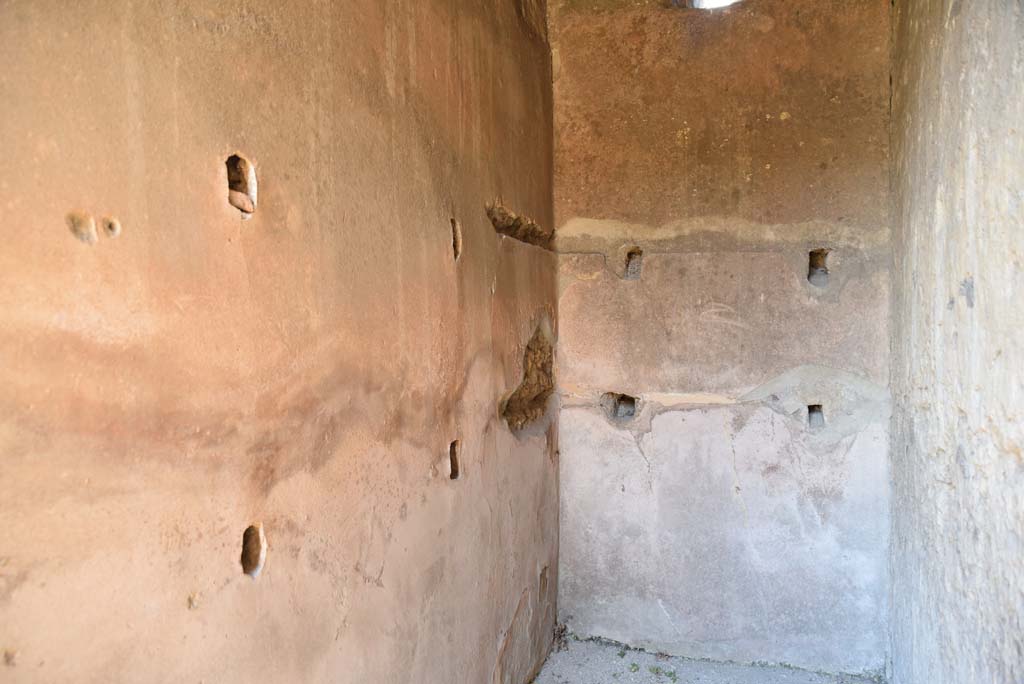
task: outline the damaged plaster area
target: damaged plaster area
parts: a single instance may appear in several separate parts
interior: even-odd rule
[[[745,684],[870,684],[871,680],[851,676],[822,674],[793,668],[713,662],[669,656],[630,648],[614,642],[569,638],[563,648],[553,652],[540,675],[532,684],[563,684],[567,682],[591,684]]]
[[[553,348],[548,325],[543,324],[538,326],[526,347],[523,358],[523,380],[503,404],[502,415],[512,430],[521,430],[544,415],[548,399],[554,391],[553,366]]]
[[[884,651],[885,584],[888,508],[886,447],[889,403],[885,389],[851,374],[817,366],[795,368],[729,403],[702,405],[664,395],[644,398],[638,416],[627,423],[610,419],[602,402],[567,396],[560,421],[562,498],[559,613],[571,631],[583,637],[598,636],[669,654],[743,662],[766,661],[818,670],[876,675],[881,666],[876,654]],[[813,403],[826,406],[828,421],[820,429],[809,426],[807,406]]]
[[[498,200],[486,206],[486,212],[496,232],[520,241],[546,249],[550,249],[554,233],[553,229],[544,227],[532,219],[518,214],[505,206]]]

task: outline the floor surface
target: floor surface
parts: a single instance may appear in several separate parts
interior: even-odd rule
[[[848,676],[834,676],[781,667],[750,666],[694,660],[676,657],[660,656],[607,643],[591,641],[576,641],[571,636],[567,639],[565,650],[554,650],[534,684],[871,684],[871,680]]]

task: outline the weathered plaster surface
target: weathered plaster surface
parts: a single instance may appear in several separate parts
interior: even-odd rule
[[[816,670],[875,672],[885,647],[886,585],[884,581],[888,509],[886,444],[888,411],[887,391],[855,377],[839,377],[832,368],[801,368],[730,406],[667,408],[649,400],[634,422],[613,424],[601,410],[586,406],[563,407],[561,421],[562,495],[560,577],[560,616],[575,633],[608,638],[655,651],[724,660],[780,662]],[[808,428],[806,397],[812,393],[833,408],[825,429]]]
[[[889,54],[889,2],[878,0],[836,3],[817,0],[746,0],[731,8],[711,12],[675,7],[684,3],[659,0],[552,0],[550,4],[556,102],[556,222],[559,227],[574,217],[611,218],[656,225],[689,217],[724,216],[777,225],[820,219],[874,228],[887,222],[886,169]]]
[[[894,194],[897,212],[894,360],[895,409],[893,464],[894,485],[892,551],[892,681],[896,684],[999,684],[1024,681],[1024,375],[1024,307],[1020,304],[1024,289],[1024,7],[1020,2],[908,0],[897,4],[894,119]]]
[[[500,400],[522,380],[524,348],[542,318],[555,323],[555,256],[494,233],[484,208],[495,198],[549,226],[552,220],[550,71],[542,2],[419,2],[10,2],[0,4],[0,150],[0,214],[7,229],[0,255],[0,568],[0,680],[7,682],[522,682],[538,667],[550,643],[557,575],[557,471],[551,415],[514,437],[499,416]],[[225,159],[237,151],[256,164],[259,204],[249,221],[228,203]],[[242,530],[262,521],[270,549],[258,580],[241,574]],[[121,235],[83,243],[64,222],[71,211],[120,219]],[[445,473],[449,441],[461,439],[461,478],[452,482]],[[463,253],[453,260],[450,217],[462,223]]]
[[[562,342],[559,355],[559,381],[565,392],[588,395],[613,389],[631,394],[696,390],[736,397],[794,366],[813,363],[851,370],[882,385],[887,382],[888,322],[888,270],[882,249],[864,250],[832,240],[831,271],[829,286],[819,288],[808,283],[808,248],[817,242],[764,241],[736,247],[706,238],[702,245],[680,245],[668,240],[643,239],[641,230],[618,239],[619,244],[638,244],[644,248],[642,278],[628,281],[611,269],[625,260],[612,253],[563,253],[559,280]]]
[[[887,603],[889,310],[888,143],[889,2],[748,1],[710,14],[651,0],[559,0],[550,6],[555,83],[556,249],[560,252],[558,382],[565,406],[560,426],[562,494],[560,614],[574,631],[684,655],[743,661],[762,660],[836,672],[880,672],[885,664]],[[607,391],[638,396],[642,412],[632,421],[609,423],[599,404]],[[809,250],[830,248],[828,285],[820,288],[807,282]],[[640,278],[624,279],[626,254],[636,246],[644,250]],[[820,434],[808,427],[808,405],[822,404],[827,425]]]

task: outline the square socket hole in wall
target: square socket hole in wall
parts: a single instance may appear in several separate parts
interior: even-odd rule
[[[450,443],[448,451],[448,469],[449,479],[456,480],[460,478],[460,453],[461,447],[460,440],[455,440]]]
[[[641,277],[643,254],[643,250],[639,247],[632,247],[627,251],[624,269],[623,278],[627,280],[639,280]]]
[[[638,398],[629,395],[610,392],[603,395],[601,403],[607,414],[610,419],[619,421],[633,419],[636,415],[638,404]]]
[[[809,251],[808,270],[807,280],[816,287],[824,287],[828,285],[829,280],[828,257],[831,250],[826,248],[822,248]]]
[[[823,427],[825,424],[825,419],[822,405],[818,404],[813,404],[807,406],[808,414],[808,424],[810,428],[814,429]]]

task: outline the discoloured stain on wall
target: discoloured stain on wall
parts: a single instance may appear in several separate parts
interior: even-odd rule
[[[556,224],[560,227],[574,217],[616,219],[656,226],[684,218],[717,215],[770,224],[790,224],[819,218],[872,230],[887,222],[887,126],[889,58],[889,3],[875,0],[840,4],[808,0],[747,0],[723,10],[680,9],[660,0],[551,0],[551,26],[556,82]]]

